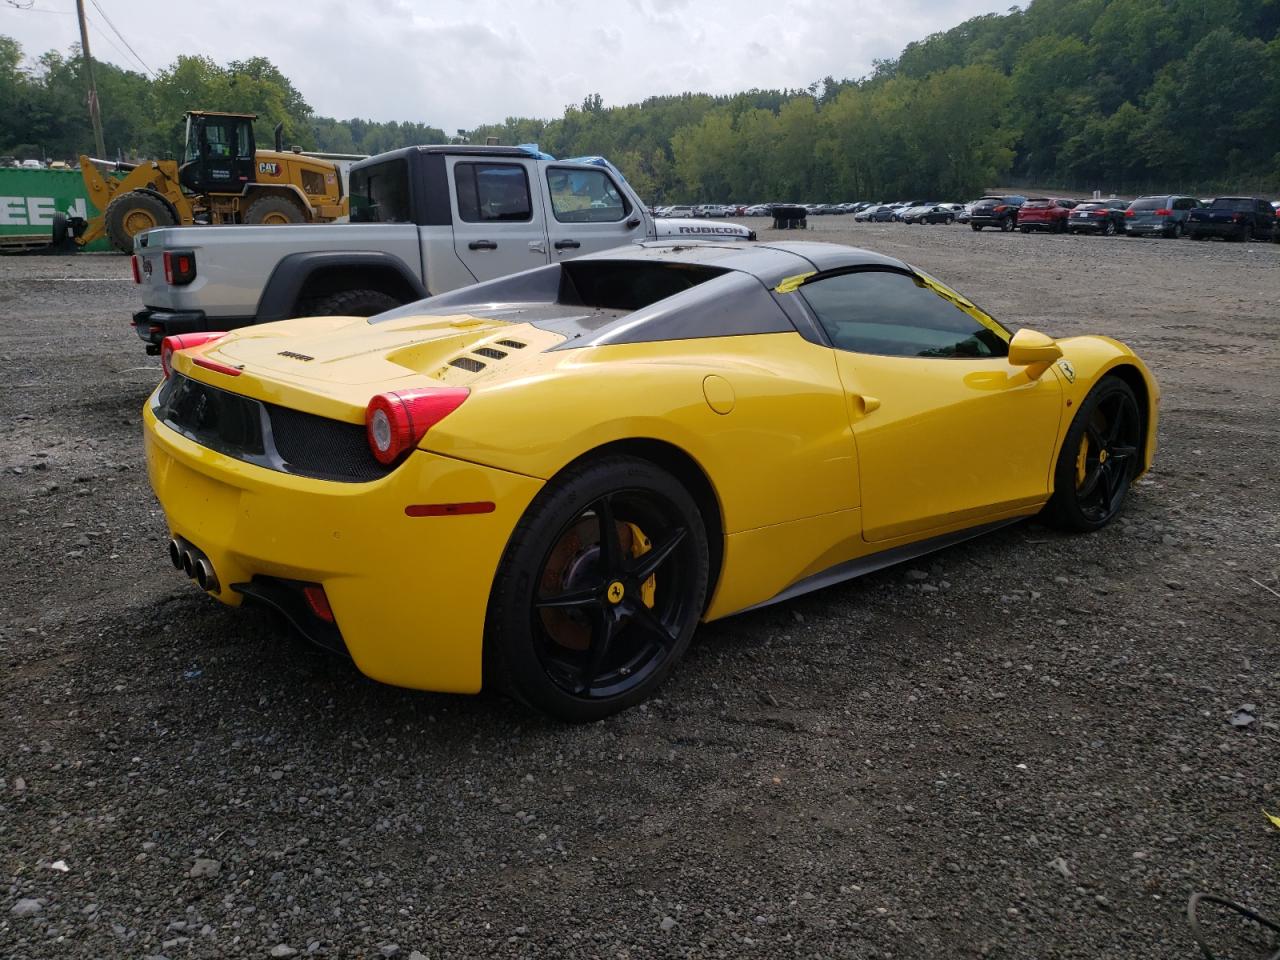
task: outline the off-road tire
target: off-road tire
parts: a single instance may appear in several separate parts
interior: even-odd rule
[[[369,317],[403,305],[401,301],[381,291],[366,289],[352,289],[306,300],[301,304],[296,316],[342,316]]]

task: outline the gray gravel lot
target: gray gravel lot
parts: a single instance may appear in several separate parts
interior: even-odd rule
[[[1208,888],[1280,916],[1280,838],[1259,809],[1280,813],[1280,350],[1280,245],[973,233],[960,226],[861,225],[818,217],[806,238],[851,242],[906,258],[945,279],[1009,323],[1054,333],[1107,332],[1135,346],[1164,386],[1160,457],[1119,523],[1092,537],[1063,536],[1030,522],[863,580],[705,627],[659,701],[589,728],[560,727],[497,697],[453,698],[385,688],[274,630],[263,616],[221,608],[172,571],[164,554],[167,532],[144,472],[137,414],[159,371],[127,327],[134,296],[124,257],[0,258],[0,503],[4,517],[0,590],[0,957],[105,957],[554,957],[1157,958],[1196,956],[1181,912],[1191,891]]]

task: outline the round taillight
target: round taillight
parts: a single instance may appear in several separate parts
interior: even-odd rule
[[[371,399],[366,409],[366,426],[369,445],[374,457],[383,465],[390,465],[418,444],[430,428],[456,409],[469,395],[468,388],[439,388],[435,389],[419,389],[379,394]]]

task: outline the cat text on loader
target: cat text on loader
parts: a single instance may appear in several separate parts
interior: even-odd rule
[[[77,244],[83,246],[105,233],[116,250],[132,252],[134,234],[156,227],[201,224],[269,224],[327,222],[348,214],[337,164],[281,148],[281,127],[277,125],[275,151],[256,151],[253,122],[256,115],[198,111],[186,113],[186,143],[181,163],[172,159],[117,166],[129,172],[122,180],[105,179],[89,157],[79,157],[82,176],[91,201],[103,213],[75,231]]]

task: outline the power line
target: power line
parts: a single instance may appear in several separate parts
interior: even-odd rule
[[[136,52],[123,35],[111,20],[98,0],[91,0],[93,5],[100,15],[133,56],[133,57],[154,80],[155,73]]]

